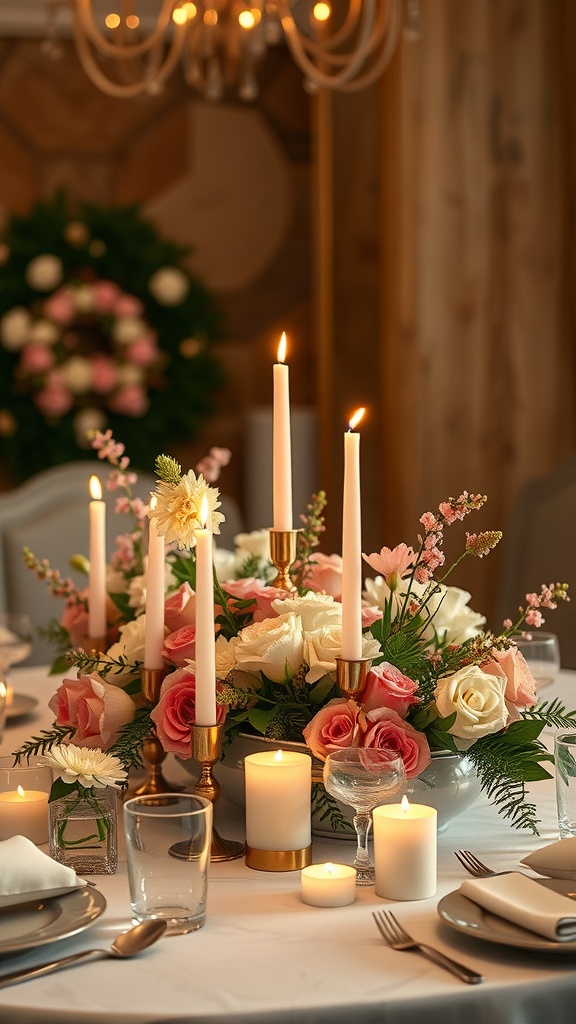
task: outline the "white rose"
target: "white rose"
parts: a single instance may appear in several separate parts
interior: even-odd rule
[[[279,599],[272,602],[272,607],[279,615],[292,613],[300,617],[304,631],[308,632],[334,625],[341,626],[342,616],[342,606],[340,602],[336,602],[331,596],[315,592],[310,592],[302,597]]]
[[[461,669],[449,677],[439,680],[435,692],[435,701],[440,717],[447,717],[456,711],[456,719],[449,732],[453,735],[473,742],[483,736],[495,733],[504,728],[508,719],[505,697],[506,678],[483,672],[477,665],[470,665]]]
[[[147,330],[146,325],[141,319],[130,316],[125,316],[117,319],[113,325],[112,330],[112,337],[120,344],[128,344],[141,336]]]
[[[73,394],[85,394],[90,390],[92,378],[92,373],[90,364],[88,360],[81,356],[72,356],[61,368],[62,376],[66,385]]]
[[[163,305],[172,306],[178,305],[183,302],[189,292],[189,282],[187,277],[180,269],[173,267],[163,267],[156,271],[149,280],[149,289],[154,298]]]
[[[295,614],[286,614],[273,619],[266,619],[246,627],[236,639],[234,646],[235,668],[245,672],[262,672],[272,681],[280,683],[292,678],[303,661],[303,642],[302,625],[300,619]]]
[[[59,331],[55,324],[47,320],[42,319],[35,322],[32,326],[30,332],[30,336],[33,341],[39,344],[46,345],[53,345],[59,339]]]
[[[320,628],[310,632],[305,631],[303,635],[303,643],[304,661],[309,667],[306,677],[307,683],[313,683],[329,673],[335,673],[336,667],[336,659],[341,657],[342,639],[341,624],[336,625],[332,624]]]
[[[0,336],[4,348],[8,351],[15,352],[20,350],[26,343],[29,339],[31,324],[31,317],[29,312],[23,307],[14,307],[3,316],[0,322]]]
[[[241,565],[249,556],[254,556],[264,560],[269,560],[270,555],[269,538],[269,529],[262,529],[236,535],[233,540],[236,546],[236,556]]]
[[[137,612],[145,610],[146,602],[146,575],[139,575],[131,578],[128,584],[129,604]]]
[[[423,636],[432,638],[434,628],[441,640],[451,644],[460,644],[479,634],[486,621],[485,617],[467,607],[471,594],[457,587],[447,587],[440,585],[439,592],[434,594],[431,602],[428,606],[433,617]]]
[[[392,615],[393,619],[400,613],[406,596],[407,580],[401,581],[399,588],[392,592],[382,576],[365,579],[365,588],[363,595],[368,604],[376,607],[383,611],[386,603],[392,595]],[[410,594],[418,601],[422,603],[429,585],[421,584],[413,580],[410,587]]]
[[[218,636],[215,643],[216,677],[220,679],[226,679],[231,671],[233,671],[235,664],[234,645],[223,636]]]
[[[29,262],[25,271],[25,278],[28,284],[33,288],[39,291],[46,292],[52,291],[61,282],[63,273],[62,263],[59,257],[51,254],[44,254],[36,257]]]
[[[224,548],[219,548],[214,544],[213,553],[213,559],[215,572],[218,581],[222,582],[234,579],[235,575],[236,558],[235,553]]]
[[[114,659],[122,657],[130,663],[138,662],[143,663],[144,657],[146,616],[144,614],[120,627],[120,640],[110,647],[107,653],[107,658]],[[113,669],[106,680],[111,683],[118,683],[123,681],[133,674],[130,669],[124,669],[117,672]]]
[[[126,593],[128,588],[128,580],[124,574],[120,571],[112,568],[108,565],[106,573],[106,590],[108,594],[117,594]]]

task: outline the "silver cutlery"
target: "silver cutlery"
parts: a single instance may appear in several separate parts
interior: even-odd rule
[[[15,971],[0,978],[0,988],[43,975],[70,965],[90,956],[110,957],[124,959],[134,956],[157,941],[165,932],[167,925],[166,920],[156,919],[148,919],[116,937],[110,949],[91,949],[67,956],[54,961],[37,966]]]
[[[534,877],[518,870],[496,871],[491,869],[483,862],[478,859],[471,851],[464,850],[454,851],[455,855],[462,867],[472,876],[478,878],[486,878],[499,876],[509,874],[522,874],[529,878]],[[565,892],[561,893],[568,898],[576,900],[576,892]],[[539,878],[533,878],[533,881],[545,885],[547,880],[544,876]]]
[[[445,968],[461,980],[469,984],[477,984],[484,981],[484,977],[478,973],[450,958],[435,948],[419,942],[411,937],[400,924],[391,911],[379,911],[373,913],[376,924],[386,944],[395,950],[419,952],[437,965]]]

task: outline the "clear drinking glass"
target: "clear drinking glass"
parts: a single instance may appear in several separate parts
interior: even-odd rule
[[[327,757],[324,767],[324,787],[333,797],[354,808],[354,825],[357,837],[357,849],[354,865],[357,870],[356,885],[373,885],[375,880],[374,868],[371,864],[368,848],[368,839],[372,823],[371,813],[373,809],[398,792],[405,783],[405,771],[402,759],[393,757],[385,749],[361,748],[345,748],[332,753]]]
[[[199,929],[205,924],[208,877],[212,828],[212,804],[208,800],[195,794],[165,794],[136,797],[127,801],[123,807],[131,907],[135,922],[153,918],[165,919],[168,923],[167,934],[181,934]]]
[[[560,839],[573,838],[576,834],[576,732],[558,732],[555,737],[554,753],[555,763],[557,806]]]
[[[515,643],[525,659],[536,682],[538,689],[553,683],[559,673],[561,665],[558,637],[552,633],[542,632],[538,630],[526,637],[519,636],[514,638]]]
[[[74,869],[79,874],[114,874],[117,868],[117,808],[118,792],[114,787],[109,786],[100,789],[92,788],[86,790],[84,796],[74,791],[49,803],[49,844],[50,854],[53,859]]]

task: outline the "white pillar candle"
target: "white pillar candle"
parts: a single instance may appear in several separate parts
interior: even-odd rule
[[[0,840],[4,840],[16,835],[23,835],[37,845],[48,842],[48,793],[34,790],[25,790],[19,786],[16,791],[0,792]]]
[[[164,588],[165,562],[165,546],[164,537],[159,535],[155,518],[149,518],[148,549],[148,560],[146,580],[146,610],[144,668],[151,670],[158,670],[164,668],[164,660],[162,655],[165,633]],[[156,507],[156,496],[152,495],[150,501],[150,512]]]
[[[216,724],[216,696],[214,597],[212,542],[212,533],[208,528],[195,531],[196,545],[196,623],[195,668],[196,675],[195,690],[195,724],[207,726]],[[200,516],[201,523],[206,524],[209,512],[207,501],[203,498]]]
[[[313,864],[301,870],[301,897],[303,902],[311,906],[324,907],[341,907],[354,903],[356,894],[356,869],[346,865],[334,864],[329,862],[324,864]]]
[[[362,566],[360,468],[359,454],[360,448],[360,435],[352,429],[360,422],[365,410],[358,409],[350,421],[349,429],[344,436],[344,473],[343,496],[342,557],[342,659],[352,661],[362,659]]]
[[[290,751],[279,750],[248,755],[245,760],[246,820],[246,843],[253,849],[269,851],[286,851],[306,849],[311,843],[311,759],[309,755]]]
[[[437,810],[426,805],[410,804],[404,796],[400,804],[383,805],[373,810],[373,833],[376,895],[395,900],[422,900],[433,896],[436,892],[437,878]]]
[[[273,367],[273,529],[279,531],[292,530],[293,521],[292,514],[292,478],[289,379],[289,367],[284,363],[286,352],[286,336],[283,332],[278,350],[278,361]]]
[[[106,634],[106,542],[105,538],[106,522],[106,514],[105,503],[101,500],[102,492],[100,481],[94,474],[90,479],[90,493],[92,499],[89,504],[89,525],[90,529],[89,546],[89,556],[90,568],[88,592],[88,630],[90,638],[104,638]]]

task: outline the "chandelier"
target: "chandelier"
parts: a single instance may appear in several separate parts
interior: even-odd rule
[[[419,34],[419,0],[217,0],[91,0],[48,0],[49,24],[45,50],[56,59],[59,53],[58,22],[61,12],[71,17],[76,48],[85,73],[100,90],[114,97],[127,98],[160,92],[169,76],[180,66],[186,82],[210,100],[219,100],[232,85],[243,101],[253,101],[258,95],[257,69],[269,46],[285,41],[304,78],[304,86],[310,93],[324,87],[340,91],[357,91],[375,82],[387,66],[398,43],[401,30],[413,38]]]

